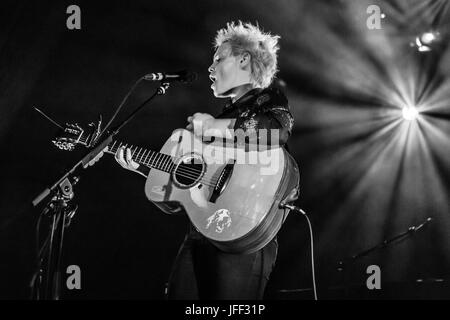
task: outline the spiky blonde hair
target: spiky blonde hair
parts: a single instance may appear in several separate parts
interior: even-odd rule
[[[227,24],[227,27],[219,30],[216,35],[214,42],[215,50],[225,42],[230,44],[232,54],[236,56],[248,51],[251,57],[251,76],[253,84],[264,89],[270,85],[277,71],[277,52],[279,49],[278,42],[279,36],[263,32],[257,23],[256,27],[250,23],[244,23],[240,20],[236,25],[234,21]]]

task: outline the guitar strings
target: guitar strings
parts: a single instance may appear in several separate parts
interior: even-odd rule
[[[185,168],[178,166],[176,171],[178,175],[184,177],[189,178],[195,181],[199,175],[200,176],[203,170],[201,169],[189,168]],[[171,163],[163,165],[165,172],[170,171],[167,173],[172,173],[176,165],[177,159],[167,154],[162,155],[170,157]],[[206,183],[210,183],[217,184],[219,179],[211,177],[211,180],[207,180],[203,179],[207,176],[203,176],[201,181]],[[134,158],[138,163],[142,163],[147,166],[153,168],[148,161],[138,161],[139,157]],[[161,160],[156,161],[156,166],[162,164],[168,160],[161,159]],[[131,153],[132,159],[139,147],[137,147],[133,150],[132,148],[132,155]],[[114,152],[114,148],[111,148],[110,152],[113,153],[117,152],[118,148]],[[143,154],[149,151],[145,149]],[[142,151],[140,150],[138,154]],[[158,162],[163,161],[160,163]]]
[[[176,171],[177,176],[184,177],[195,181],[202,172],[202,170],[191,168],[184,168],[179,165]],[[198,181],[211,187],[215,187],[220,179],[218,178],[211,177],[207,179],[206,174]],[[171,162],[168,166],[169,173],[173,172],[176,166],[174,160],[173,162],[174,157],[166,154],[162,154],[170,157]],[[121,142],[115,152],[113,149],[115,148],[108,146],[107,152],[112,153],[110,154],[115,154],[121,145]],[[132,152],[131,156],[133,157],[135,152],[137,151],[139,147],[136,147]],[[153,168],[144,160],[143,164],[151,168]],[[84,143],[86,143],[87,139],[85,140],[81,138],[79,139]],[[165,164],[163,169],[166,169],[167,164]],[[146,151],[149,152],[148,150],[144,149],[144,155]],[[161,159],[163,164],[166,160]],[[156,166],[158,166],[158,159]],[[138,161],[139,164],[143,162]],[[117,141],[112,145],[114,146]],[[123,145],[127,147],[127,144]],[[140,149],[139,153],[142,151]],[[166,170],[161,170],[166,172]]]
[[[178,166],[176,171],[176,175],[182,177],[190,179],[194,181],[199,177],[202,172],[202,170],[195,169],[191,168],[185,168]],[[201,178],[200,177],[199,182],[211,187],[215,187],[220,179],[213,177],[207,177],[206,174]],[[176,166],[174,161],[172,159],[171,162],[172,163],[164,165],[164,169],[160,170],[169,173],[169,174],[173,172]],[[140,163],[150,168],[154,168],[146,161],[142,162],[138,161]],[[108,153],[115,154],[117,151],[117,149],[115,153],[112,149],[107,151]],[[160,165],[157,162],[156,166]],[[133,158],[134,151],[132,156]],[[170,155],[165,155],[168,156]],[[136,160],[138,159],[133,159]]]
[[[177,172],[181,172],[185,174],[184,177],[190,178],[195,180],[202,172],[201,168],[200,170],[192,168],[183,168],[179,166]],[[162,154],[171,158],[172,162],[169,166],[169,172],[170,174],[172,170],[175,165],[174,157],[171,156],[166,154]],[[114,154],[117,152],[118,148],[120,148],[122,144],[123,143],[120,143],[115,152],[113,149],[115,148],[113,146],[117,143],[117,139],[111,148],[108,146],[109,151]],[[139,147],[137,145],[136,147],[132,152],[131,156],[133,157],[135,152],[137,151]],[[81,136],[80,140],[84,143],[86,143],[88,139],[88,137],[84,140]],[[147,161],[144,161],[143,164],[152,168]],[[218,179],[214,180],[209,181],[215,184],[218,182]],[[159,164],[159,159],[156,163],[156,166],[160,165]],[[144,155],[146,151],[149,152],[149,151],[145,149],[144,148]],[[163,164],[166,160],[162,159],[161,158]],[[139,151],[139,153],[141,152],[142,148],[142,146]],[[142,163],[142,162],[138,160],[138,163]],[[128,144],[123,145],[127,147]],[[164,165],[165,168],[168,165]],[[158,153],[161,154],[163,153]],[[146,158],[148,157],[147,155]]]

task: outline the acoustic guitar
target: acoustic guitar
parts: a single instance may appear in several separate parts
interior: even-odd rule
[[[298,191],[299,179],[299,169],[293,157],[282,147],[261,151],[238,148],[220,141],[205,142],[185,129],[176,129],[158,152],[130,145],[134,161],[151,169],[145,184],[145,193],[148,199],[166,213],[186,213],[195,228],[222,251],[236,253],[249,253],[260,249],[274,238],[289,213],[289,209],[279,209],[280,202],[286,199],[293,191]],[[91,135],[77,125],[67,125],[60,136],[52,141],[61,149],[71,150],[78,144],[89,146]],[[107,153],[115,154],[120,146],[128,146],[118,141],[112,141],[107,148]]]

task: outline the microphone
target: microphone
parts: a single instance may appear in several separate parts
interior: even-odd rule
[[[146,74],[143,78],[148,81],[179,81],[183,83],[189,83],[197,79],[197,75],[195,72],[191,72],[186,70],[181,70],[183,71],[174,72],[158,73],[154,73]]]

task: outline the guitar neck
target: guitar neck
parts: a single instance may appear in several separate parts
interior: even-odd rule
[[[165,154],[157,152],[136,146],[125,144],[116,140],[108,144],[106,152],[114,155],[120,147],[130,148],[132,160],[140,164],[148,167],[154,169],[170,173],[172,172],[175,166],[173,159],[170,155]],[[77,142],[88,146],[88,140],[89,142],[92,134],[82,134]]]
[[[136,146],[127,146],[129,145],[118,141],[113,141],[108,145],[108,149],[106,152],[114,155],[121,146],[125,147],[130,149],[132,159],[136,162],[147,167],[170,173],[174,170],[175,165],[171,156],[163,153],[157,152],[140,147]]]

